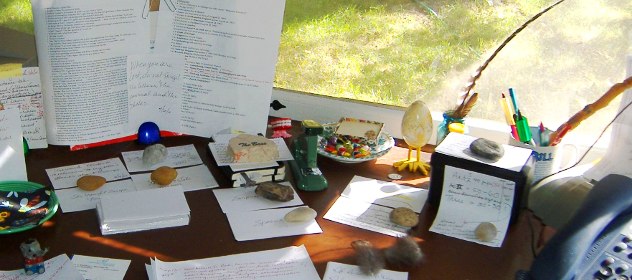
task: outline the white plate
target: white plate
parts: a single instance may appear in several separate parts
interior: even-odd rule
[[[333,135],[337,127],[338,123],[329,123],[327,124],[323,124],[324,131],[323,135],[319,136],[318,148],[317,151],[319,155],[344,163],[358,163],[373,160],[382,156],[388,152],[394,145],[395,142],[392,136],[390,136],[386,131],[381,131],[376,143],[368,146],[371,148],[371,153],[368,157],[356,158],[345,157],[337,155],[332,154],[324,150],[328,138]]]

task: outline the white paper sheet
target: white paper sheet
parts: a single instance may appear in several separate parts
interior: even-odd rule
[[[427,199],[428,191],[424,189],[411,187],[398,184],[391,182],[387,182],[363,177],[355,175],[341,194],[346,197],[393,208],[402,207],[407,207],[411,209],[416,213],[420,213]]]
[[[345,264],[334,262],[328,262],[327,265],[323,280],[363,280],[367,279],[384,280],[404,280],[408,279],[408,272],[395,271],[383,269],[374,275],[369,276],[365,274],[360,270],[358,266]]]
[[[146,266],[148,273],[149,279],[166,280],[220,279],[225,280],[242,280],[246,279],[255,280],[321,280],[305,247],[301,245],[279,249],[211,258],[177,262],[167,262],[151,259],[151,264]]]
[[[342,196],[340,196],[324,216],[323,218],[328,220],[368,230],[396,237],[402,236],[406,235],[409,228],[396,225],[389,220],[390,212],[394,209],[369,203],[358,199],[352,199]]]
[[[241,241],[254,240],[277,237],[322,233],[322,230],[315,220],[302,223],[289,223],[284,221],[284,216],[296,207],[291,208],[269,209],[246,212],[230,212],[226,213],[230,225],[234,236],[237,241]]]
[[[274,166],[278,165],[276,161],[265,163],[266,162],[258,163],[249,163],[237,164],[233,163],[233,158],[228,153],[228,142],[230,138],[225,139],[227,140],[221,139],[220,141],[212,142],[208,144],[211,153],[216,161],[218,166],[223,166],[230,165],[233,170],[241,170],[246,169],[255,168],[266,165]],[[293,157],[283,138],[273,138],[269,140],[271,140],[277,145],[279,153],[279,157],[277,161],[293,160]]]
[[[169,186],[181,186],[185,192],[218,187],[218,183],[212,175],[207,166],[202,164],[190,167],[182,168],[177,169],[178,174],[175,180]],[[145,173],[141,174],[136,174],[131,176],[132,180],[133,180],[137,190],[154,189],[158,187],[156,184],[152,183],[150,177],[152,173]]]
[[[57,190],[55,192],[59,200],[61,210],[65,213],[94,209],[102,196],[113,193],[117,193],[132,192],[136,191],[136,187],[131,180],[121,180],[123,181],[118,181],[106,183],[105,185],[98,189],[93,191],[85,191],[76,187]]]
[[[265,133],[275,67],[277,59],[285,2],[284,0],[250,1],[220,0],[221,1],[190,0],[176,2],[175,10],[161,8],[156,34],[156,53],[173,53],[186,55],[185,73],[183,77],[182,120],[183,133],[209,137],[221,130],[228,128],[257,133]]]
[[[34,0],[32,4],[34,25],[44,101],[47,135],[50,144],[63,145],[71,145],[96,142],[134,134],[134,131],[128,131],[128,98],[126,72],[128,55],[145,53],[146,49],[139,47],[148,44],[149,36],[149,27],[142,15],[145,0],[122,0],[100,1],[68,0],[61,1],[45,0]]]
[[[39,67],[28,67],[22,69],[22,75],[18,77],[14,77],[5,79],[0,79],[0,101],[6,108],[13,107],[19,107],[20,113],[21,125],[24,137],[27,141],[31,149],[45,148],[48,146],[46,136],[46,130],[44,118],[44,110],[39,71]]]
[[[28,181],[22,136],[22,130],[20,126],[20,121],[19,110],[16,108],[9,108],[11,109],[0,110],[0,181],[5,180],[11,180]]]
[[[243,187],[218,189],[212,190],[221,208],[224,213],[233,212],[240,212],[257,210],[301,205],[304,203],[296,192],[293,199],[286,202],[273,201],[260,196],[255,193],[256,186],[251,187]],[[288,182],[283,182],[280,184],[289,185],[291,184]]]
[[[609,174],[617,174],[627,176],[632,178],[632,147],[632,105],[623,111],[613,125],[610,142],[606,154],[598,163],[584,174],[586,178],[597,181]],[[622,96],[620,106],[617,112],[621,112],[625,107],[632,102],[632,90],[628,89]],[[632,76],[632,54],[627,58],[627,70],[628,76]]]
[[[430,231],[465,240],[493,247],[500,247],[505,237],[509,222],[514,196],[515,182],[472,171],[449,166],[445,166],[444,187],[442,192],[440,205]],[[498,231],[496,238],[489,242],[484,242],[477,239],[475,235],[475,229],[482,222],[492,222]]]
[[[127,66],[129,102],[129,130],[132,131],[137,128],[143,123],[149,121],[156,123],[161,130],[174,131],[180,131],[182,84],[182,80],[184,61],[184,55],[167,54],[157,55],[139,55],[129,56],[127,60],[128,66]]]
[[[469,147],[472,142],[479,138],[468,135],[457,133],[449,133],[447,136],[435,150],[435,152],[439,152],[443,154],[465,159],[501,168],[519,172],[527,161],[532,152],[531,150],[504,144],[502,145],[504,149],[504,156],[495,162],[484,161],[480,158],[475,156],[470,152]]]
[[[119,158],[112,158],[110,159],[61,167],[46,169],[47,174],[52,184],[55,189],[60,189],[64,188],[75,187],[78,179],[86,175],[92,175],[104,177],[108,181],[114,181],[129,178],[130,176],[125,167]]]
[[[121,154],[129,172],[139,172],[153,170],[161,166],[168,166],[174,168],[188,166],[198,165],[203,163],[193,144],[173,147],[167,147],[167,156],[164,161],[151,166],[146,166],[142,160],[143,150],[124,152]]]
[[[126,260],[106,258],[77,255],[74,255],[71,261],[77,269],[86,280],[112,280],[123,279],[128,268],[131,262],[130,260]]]
[[[66,254],[61,254],[44,262],[45,268],[45,273],[42,274],[26,275],[23,269],[21,269],[10,271],[0,271],[0,279],[3,280],[56,280],[60,279],[69,280],[84,280],[83,276],[79,272],[74,266]]]

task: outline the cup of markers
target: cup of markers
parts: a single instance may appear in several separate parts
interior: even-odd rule
[[[510,135],[509,138],[509,145],[530,149],[535,160],[534,167],[534,172],[532,182],[536,182],[543,178],[559,171],[560,170],[569,166],[576,161],[578,153],[577,146],[570,144],[564,144],[564,143],[553,146],[548,146],[548,136],[552,131],[541,126],[530,126],[529,130],[532,136],[530,143],[526,143],[516,139]]]

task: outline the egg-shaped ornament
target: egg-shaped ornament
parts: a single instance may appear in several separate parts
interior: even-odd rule
[[[141,124],[138,130],[138,134],[137,139],[140,144],[149,145],[156,143],[160,140],[160,132],[159,128],[156,123],[150,122],[143,122],[145,123]]]
[[[408,145],[416,148],[420,148],[428,143],[433,132],[433,120],[429,109],[423,101],[417,100],[408,107],[404,114],[401,125],[401,129],[403,138]]]

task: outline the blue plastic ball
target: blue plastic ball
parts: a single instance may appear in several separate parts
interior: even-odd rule
[[[141,144],[150,145],[156,143],[160,140],[160,132],[159,128],[155,123],[151,122],[146,122],[142,124],[141,124],[138,130],[138,142]]]

